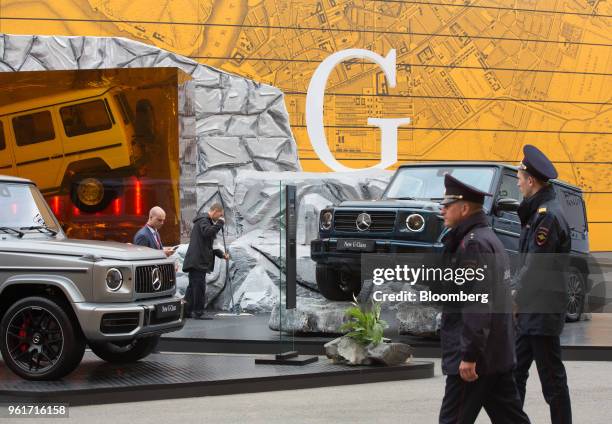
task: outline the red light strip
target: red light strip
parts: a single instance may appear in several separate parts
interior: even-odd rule
[[[60,205],[60,201],[59,196],[54,196],[52,199],[52,207],[53,211],[56,216],[59,215]]]
[[[141,215],[142,213],[142,204],[141,187],[141,183],[138,179],[135,184],[135,209],[136,215]]]
[[[116,198],[114,201],[113,208],[113,212],[115,216],[119,216],[121,211],[121,202],[120,198]]]

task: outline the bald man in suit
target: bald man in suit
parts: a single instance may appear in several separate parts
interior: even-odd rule
[[[163,250],[167,257],[173,254],[174,250],[170,248],[164,248],[159,233],[159,231],[164,224],[166,216],[165,212],[160,206],[155,206],[150,210],[147,224],[139,230],[134,237],[133,242],[134,244],[148,247],[158,250]]]

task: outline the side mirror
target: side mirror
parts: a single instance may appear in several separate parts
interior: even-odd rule
[[[519,201],[511,198],[501,198],[497,200],[496,205],[496,211],[512,212],[516,212],[518,209],[519,205]]]

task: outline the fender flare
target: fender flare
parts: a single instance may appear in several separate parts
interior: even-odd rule
[[[0,296],[9,287],[20,285],[32,284],[39,285],[47,285],[55,287],[61,290],[62,292],[71,303],[78,303],[86,301],[84,297],[74,282],[68,278],[58,275],[23,274],[10,277],[2,283],[0,285]]]

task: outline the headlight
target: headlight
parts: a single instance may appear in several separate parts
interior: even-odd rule
[[[405,222],[406,224],[407,229],[414,232],[419,232],[423,230],[424,229],[425,221],[422,215],[418,214],[412,214],[407,217]]]
[[[320,225],[321,229],[325,230],[329,230],[331,228],[332,224],[333,215],[331,211],[325,211],[321,216]]]
[[[109,290],[116,291],[120,289],[122,285],[123,281],[123,276],[120,270],[116,268],[111,268],[107,271],[106,278],[106,284]]]

